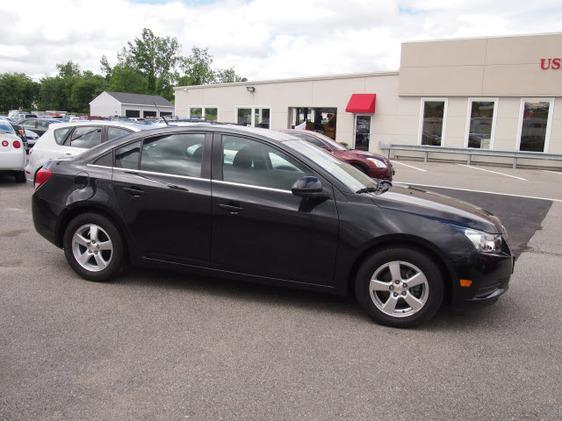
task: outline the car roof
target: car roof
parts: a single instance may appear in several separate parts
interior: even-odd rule
[[[251,127],[239,125],[232,123],[195,122],[178,122],[170,121],[168,126],[185,127],[200,127],[211,128],[217,131],[227,131],[242,134],[262,136],[271,139],[282,142],[292,140],[298,140],[298,139],[285,132],[262,128]]]
[[[155,128],[163,127],[163,125],[156,123],[152,125],[143,124],[139,124],[132,122],[117,121],[99,120],[83,120],[81,121],[66,122],[60,121],[55,121],[56,128],[75,127],[86,126],[109,126],[113,127],[126,128],[130,129],[134,131],[149,130]]]

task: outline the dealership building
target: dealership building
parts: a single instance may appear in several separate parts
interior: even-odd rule
[[[175,87],[175,111],[177,116],[239,123],[252,126],[279,129],[296,127],[319,131],[354,148],[378,151],[386,145],[423,145],[447,148],[534,152],[538,155],[562,153],[562,33],[537,35],[413,42],[402,43],[400,70],[393,71],[195,86]]]

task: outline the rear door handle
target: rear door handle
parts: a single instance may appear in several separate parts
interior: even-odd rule
[[[237,205],[233,204],[228,204],[225,203],[217,205],[221,208],[225,210],[230,214],[233,215],[237,214],[242,211],[243,211],[243,208]]]
[[[134,197],[139,197],[143,195],[144,195],[144,190],[138,187],[130,186],[132,187],[122,187],[123,190],[128,193]]]

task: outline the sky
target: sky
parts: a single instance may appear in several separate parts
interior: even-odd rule
[[[22,3],[0,0],[0,72],[24,72],[36,79],[56,73],[56,64],[71,60],[80,64],[81,68],[100,72],[99,59],[105,54],[111,63],[115,63],[117,53],[127,42],[139,35],[143,27],[151,28],[157,35],[176,37],[187,55],[192,47],[209,48],[217,67],[234,67],[237,73],[251,80],[261,80],[304,76],[394,70],[399,69],[400,43],[406,41],[555,32],[562,32],[562,1],[558,0],[319,0],[101,0],[27,0]]]

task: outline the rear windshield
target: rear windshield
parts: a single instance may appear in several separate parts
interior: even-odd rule
[[[0,121],[0,132],[5,133],[15,133],[14,129],[13,128],[9,123],[4,121]]]

